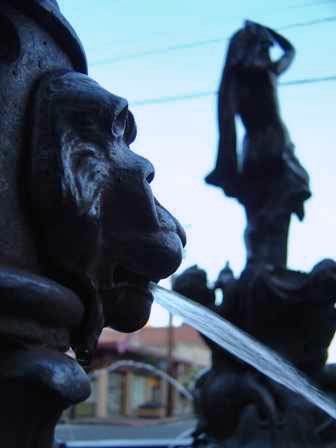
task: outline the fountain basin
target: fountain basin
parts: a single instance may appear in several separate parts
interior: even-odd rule
[[[158,439],[130,440],[116,440],[94,441],[78,441],[74,442],[60,443],[56,448],[178,448],[191,447],[192,443],[192,438],[187,438],[182,440],[170,439]]]

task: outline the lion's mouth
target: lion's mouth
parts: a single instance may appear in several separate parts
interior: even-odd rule
[[[114,270],[112,277],[113,286],[114,288],[131,287],[139,288],[147,290],[149,283],[151,280],[140,274],[138,274],[127,269],[120,265],[117,265]]]
[[[104,311],[105,325],[122,332],[133,332],[143,327],[149,319],[153,297],[149,287],[150,279],[144,276],[131,271],[118,264],[112,274],[111,285],[100,290]]]

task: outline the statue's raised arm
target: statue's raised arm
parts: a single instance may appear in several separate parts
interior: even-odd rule
[[[291,43],[286,38],[270,28],[252,21],[247,20],[243,29],[245,32],[245,36],[248,36],[245,43],[248,48],[248,52],[245,53],[244,60],[241,61],[245,69],[261,69],[268,70],[277,76],[280,75],[287,70],[293,61],[295,54],[295,49]],[[275,44],[279,46],[283,53],[278,60],[272,61],[268,50]]]
[[[291,43],[283,36],[279,34],[275,31],[269,28],[265,28],[269,33],[273,39],[279,46],[283,51],[283,53],[280,58],[276,61],[272,62],[271,69],[276,75],[280,75],[286,71],[292,63],[295,56],[295,49]]]

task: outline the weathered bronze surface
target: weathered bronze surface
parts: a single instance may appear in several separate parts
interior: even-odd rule
[[[87,76],[87,65],[84,51],[74,31],[62,15],[55,0],[1,0],[0,25],[1,44],[0,49],[0,126],[1,140],[0,163],[0,286],[1,292],[0,343],[1,350],[0,387],[5,412],[0,421],[1,444],[7,448],[46,448],[52,445],[55,422],[65,408],[86,398],[90,392],[89,381],[80,363],[88,367],[103,325],[123,331],[134,331],[147,323],[152,303],[149,283],[171,275],[180,264],[185,235],[180,223],[154,198],[150,185],[155,173],[151,163],[133,152],[129,147],[136,137],[136,124],[126,100],[108,92]],[[75,350],[77,361],[64,353],[71,347]]]

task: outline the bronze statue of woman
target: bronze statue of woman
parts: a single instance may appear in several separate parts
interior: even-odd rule
[[[311,196],[308,175],[294,154],[294,146],[280,115],[277,93],[277,77],[286,71],[293,61],[295,50],[288,40],[273,30],[247,20],[244,27],[234,34],[230,41],[218,96],[218,122],[220,135],[216,167],[206,178],[206,182],[222,188],[227,196],[237,198],[245,208],[248,222],[245,237],[249,263],[259,263],[285,267],[287,256],[287,242],[290,217],[293,212],[301,221],[304,216],[303,202]],[[246,130],[242,151],[241,164],[237,153],[236,128],[235,120],[238,116]],[[283,51],[283,55],[274,62],[270,56],[270,49],[276,43]]]

